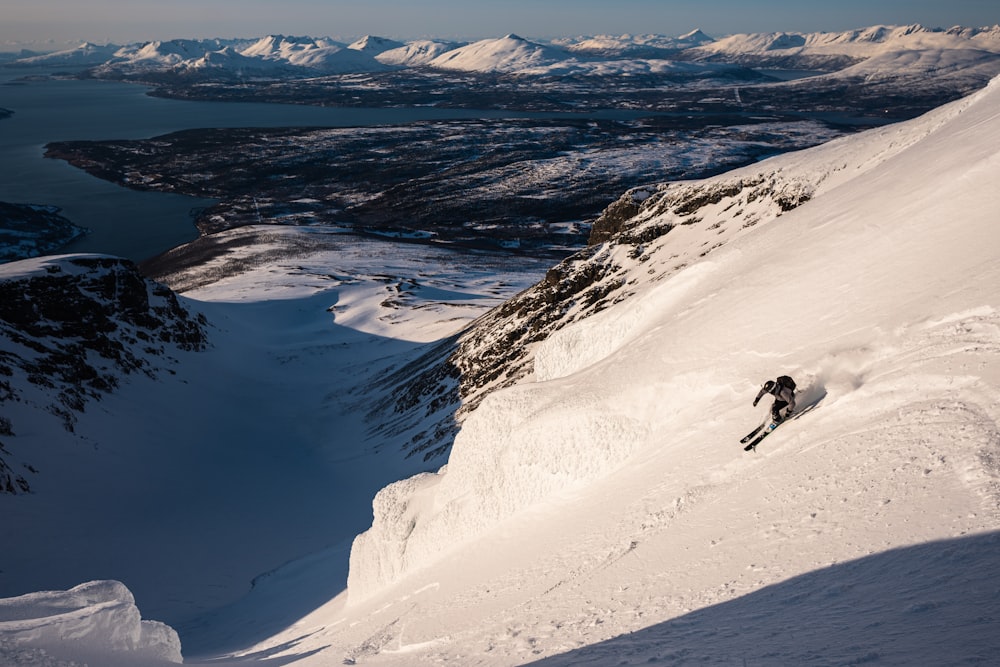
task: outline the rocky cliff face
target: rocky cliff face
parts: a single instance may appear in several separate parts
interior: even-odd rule
[[[711,179],[663,184],[632,189],[608,207],[594,225],[589,246],[552,268],[542,281],[476,320],[461,335],[428,352],[423,359],[383,379],[383,385],[394,387],[391,399],[376,405],[369,415],[378,429],[408,433],[410,452],[428,459],[445,454],[464,415],[495,389],[508,386],[533,375],[534,345],[568,324],[601,311],[609,305],[629,298],[638,283],[662,280],[686,266],[693,259],[706,256],[749,227],[765,223],[811,199],[820,175],[795,174],[780,168],[765,168],[762,163]]]
[[[85,410],[87,403],[115,390],[123,377],[139,372],[154,377],[170,365],[172,352],[202,350],[207,344],[204,317],[192,315],[168,288],[143,278],[131,261],[108,256],[80,255],[27,260],[0,266],[0,406],[6,414],[16,402],[56,417],[68,431],[73,431],[79,413]],[[35,471],[28,461],[16,461],[0,439],[0,493],[20,493],[30,491],[29,476]],[[20,424],[0,413],[0,437],[8,441],[15,436]]]

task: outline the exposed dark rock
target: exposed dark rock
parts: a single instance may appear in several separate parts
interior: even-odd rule
[[[762,170],[753,174],[665,184],[633,189],[609,206],[595,224],[591,245],[551,268],[540,282],[475,320],[462,334],[430,350],[422,359],[396,372],[383,386],[394,387],[391,398],[371,410],[372,421],[399,424],[420,422],[426,426],[410,440],[410,453],[432,458],[447,451],[441,439],[442,434],[449,444],[465,414],[475,408],[490,392],[516,383],[532,374],[535,345],[566,325],[588,317],[631,296],[627,268],[619,263],[620,256],[643,262],[648,245],[669,242],[669,233],[679,225],[708,225],[709,210],[717,211],[709,228],[715,231],[727,225],[731,234],[762,221],[775,218],[812,198],[815,184],[788,178],[780,172]],[[713,245],[676,253],[674,263],[649,280],[660,279],[724,245],[724,238]],[[426,397],[433,397],[434,409],[427,409]],[[753,213],[745,212],[750,203],[756,205]],[[761,219],[761,211],[770,211]]]
[[[0,262],[5,262],[48,254],[86,233],[86,230],[73,224],[69,220],[58,213],[58,209],[51,206],[16,204],[0,202]]]
[[[207,344],[205,319],[200,315],[192,315],[168,288],[143,278],[131,261],[108,256],[84,255],[63,257],[25,265],[24,272],[11,271],[0,282],[0,406],[23,401],[34,403],[38,409],[56,416],[67,430],[73,432],[79,414],[85,410],[87,403],[117,389],[123,377],[138,372],[154,378],[170,361],[171,352],[203,350]],[[29,486],[7,461],[0,460],[0,492],[28,491]],[[0,420],[0,435],[12,436],[17,426],[4,416]]]
[[[598,220],[593,223],[588,243],[594,245],[610,240],[613,236],[620,232],[624,223],[634,217],[640,210],[642,199],[636,197],[636,191],[631,191],[608,206]],[[642,194],[645,195],[645,190],[641,190]]]

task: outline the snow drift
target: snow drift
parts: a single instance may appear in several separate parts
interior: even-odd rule
[[[621,283],[633,285],[634,295],[560,332],[538,348],[535,380],[490,395],[462,426],[446,469],[389,486],[375,498],[373,528],[356,539],[351,556],[349,599],[360,602],[539,504],[587,489],[653,458],[665,448],[684,458],[703,448],[731,450],[741,433],[718,427],[719,420],[753,426],[747,407],[757,382],[783,372],[797,377],[804,414],[769,441],[785,457],[798,449],[859,438],[858,448],[876,450],[886,445],[886,427],[944,450],[985,505],[996,507],[1000,332],[1000,270],[995,259],[1000,236],[995,217],[1000,198],[994,182],[1000,170],[1000,80],[985,90],[916,120],[778,158],[718,178],[752,181],[763,173],[811,190],[813,198],[792,211],[762,210],[748,222],[745,213],[755,201],[709,202],[682,224],[656,213],[656,198],[637,217],[647,228],[666,224],[672,231],[647,244],[641,257],[608,243]],[[927,526],[920,539],[953,537],[952,526]],[[711,248],[727,221],[740,227],[723,247]],[[994,510],[973,520],[974,530],[997,529]],[[889,531],[878,537],[889,547],[915,538]],[[680,267],[673,260],[685,247],[702,253]],[[725,476],[733,463],[718,462],[702,474]],[[931,414],[948,415],[945,430]],[[845,513],[867,511],[847,504]]]
[[[93,581],[68,590],[33,593],[13,598],[0,599],[0,664],[64,664],[49,661],[53,659],[89,660],[94,665],[150,665],[182,662],[180,642],[176,632],[170,627],[155,621],[143,621],[130,591],[118,581]]]

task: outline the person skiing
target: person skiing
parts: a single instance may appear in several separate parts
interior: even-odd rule
[[[774,396],[774,401],[770,410],[771,417],[774,423],[778,424],[791,416],[795,407],[795,382],[791,377],[784,375],[773,380],[768,380],[762,387],[753,401],[753,406],[756,407],[758,403],[765,394],[770,394]]]

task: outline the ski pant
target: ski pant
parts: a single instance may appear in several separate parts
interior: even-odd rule
[[[782,399],[776,399],[771,408],[771,415],[774,422],[781,422],[784,418],[780,412],[790,404]]]

